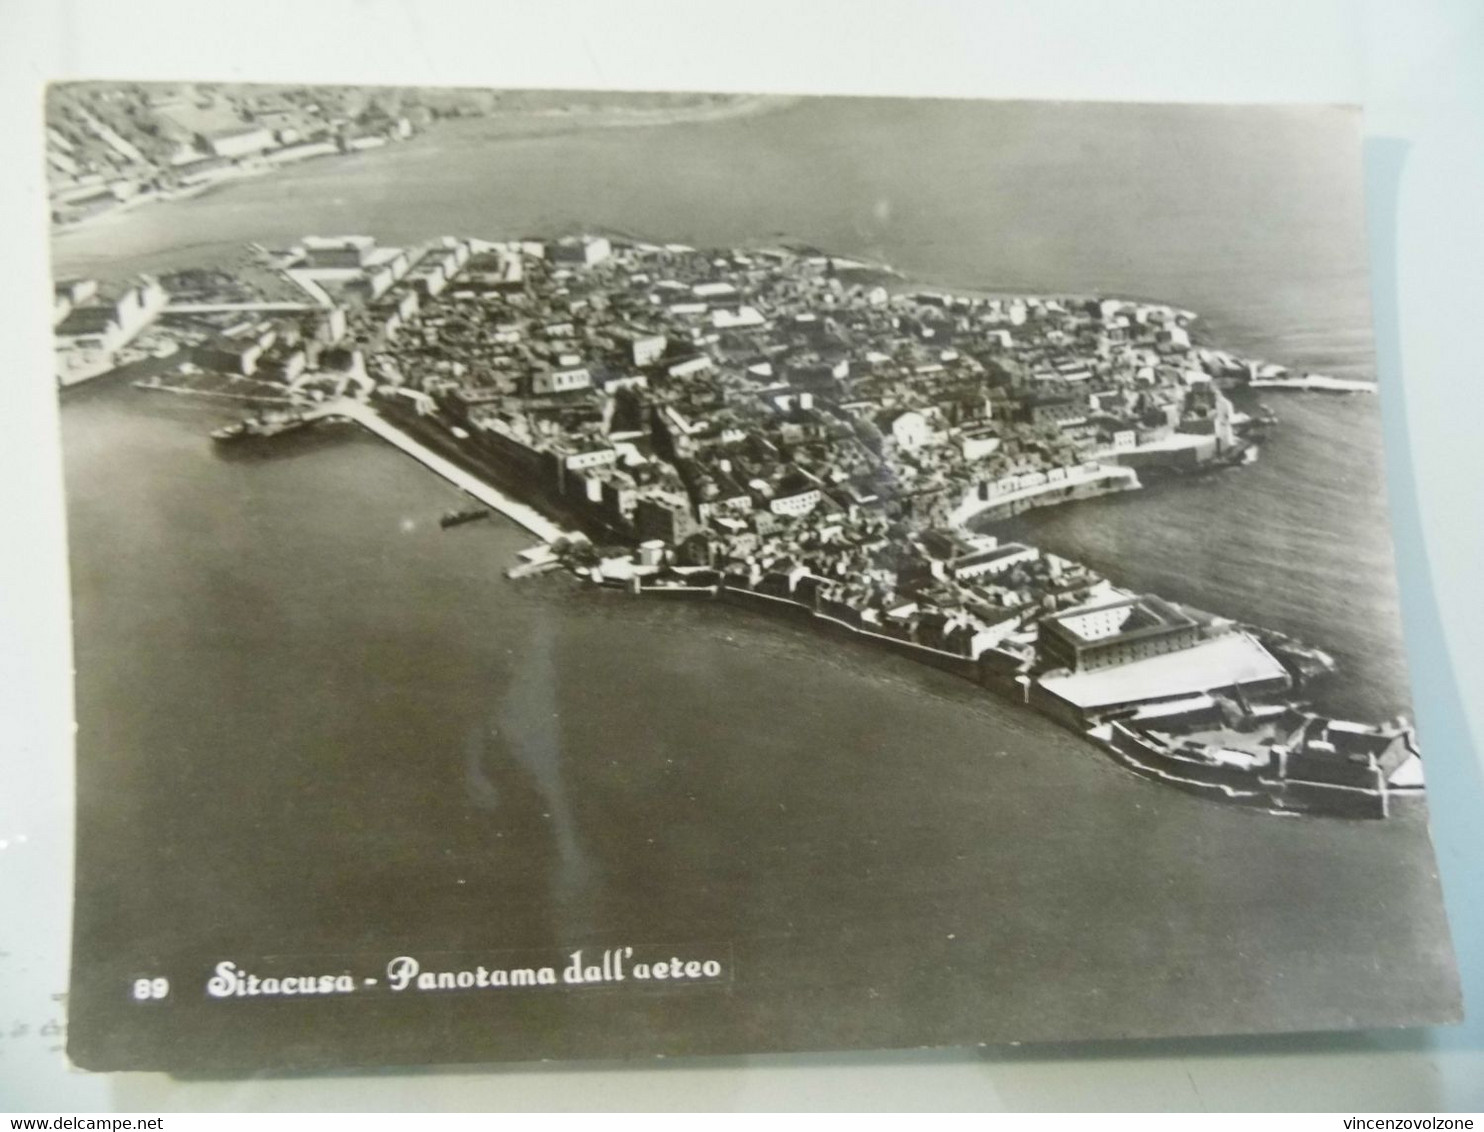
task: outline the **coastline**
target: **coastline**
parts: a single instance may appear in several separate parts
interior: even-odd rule
[[[1101,288],[1091,291],[1070,291],[1053,288],[1017,289],[1011,290],[1000,287],[977,290],[954,282],[934,283],[934,279],[952,279],[962,272],[936,269],[927,273],[913,270],[914,280],[905,280],[899,274],[893,284],[893,289],[921,291],[965,297],[973,295],[1022,297],[1030,294],[1039,299],[1055,298],[1085,300],[1091,296],[1115,295],[1122,299],[1137,293],[1121,288]],[[534,137],[539,129],[547,136],[555,136],[589,127],[593,128],[595,137],[601,125],[600,115],[569,115],[540,113],[516,115],[526,125],[515,128],[526,131],[523,136]],[[884,256],[877,259],[858,252],[850,252],[848,256],[830,256],[840,261],[843,268],[865,271],[882,270],[875,265],[880,260],[889,260],[896,257]],[[628,126],[661,125],[661,113],[624,114],[624,120],[613,124]],[[496,134],[502,128],[498,123],[492,128],[489,119],[470,119],[465,122],[453,123],[451,128],[465,128],[471,136],[477,136],[480,130],[493,128]],[[614,218],[605,217],[607,231],[659,231],[652,225],[613,223]],[[504,233],[508,235],[520,231],[546,231],[544,229],[512,224]],[[784,236],[784,243],[792,242],[809,247],[821,246],[822,241],[801,239],[791,242]],[[778,244],[780,236],[752,240],[753,245]],[[1224,606],[1241,615],[1247,611],[1239,604]],[[1187,303],[1169,304],[1179,311],[1186,311]],[[598,226],[582,225],[585,231],[605,230]],[[715,245],[741,247],[747,244],[729,242]],[[681,112],[680,118],[695,118],[694,112]],[[558,224],[554,230],[570,230],[570,226]],[[437,134],[428,134],[425,138],[436,143]],[[703,242],[696,242],[703,247],[714,246]],[[1151,588],[1150,592],[1162,592],[1157,588]],[[507,136],[517,136],[512,132],[507,132]],[[1015,274],[1011,273],[1005,277],[1013,278]],[[1203,309],[1199,317],[1206,317]],[[826,244],[822,246],[849,246]],[[673,118],[674,112],[666,112]]]
[[[79,232],[96,230],[141,207],[173,204],[226,190],[247,181],[272,178],[284,171],[312,163],[324,163],[327,158],[338,160],[434,141],[465,129],[473,134],[477,125],[485,128],[475,139],[487,143],[558,136],[597,130],[655,128],[726,121],[780,111],[798,103],[802,96],[754,94],[736,94],[714,104],[648,108],[610,107],[572,110],[564,109],[497,111],[479,117],[441,119],[405,141],[369,149],[309,155],[295,161],[274,161],[271,155],[260,164],[246,167],[195,185],[140,193],[100,212],[50,225],[50,239],[58,240]]]
[[[914,639],[916,630],[908,637],[879,634],[824,611],[817,595],[811,604],[792,601],[793,579],[788,581],[786,594],[767,594],[756,590],[756,580],[738,589],[718,573],[719,585],[712,595],[748,604],[777,603],[796,606],[843,629],[888,641],[919,659],[957,672],[1026,704],[1042,707],[1046,714],[1091,738],[1104,718],[1074,712],[1072,722],[1046,707],[1032,694],[1043,684],[1035,675],[1041,671],[1041,660],[992,648],[964,655],[934,648]],[[404,429],[387,420],[365,401],[341,396],[326,402],[305,404],[306,419],[339,418],[352,420],[404,452],[475,499],[500,512],[543,540],[550,549],[562,544],[562,554],[527,563],[529,573],[565,557],[571,566],[573,548],[586,540],[550,521],[530,504],[512,498],[489,482],[486,476],[468,470],[468,457],[455,462],[437,454]],[[1070,469],[1059,465],[1030,477],[1011,477],[1008,481],[974,482],[974,499],[966,497],[949,521],[949,528],[967,535],[975,518],[988,521],[1010,517],[1024,510],[1142,488],[1136,469],[1119,463],[1116,453],[1110,466],[1092,461]],[[1245,371],[1248,385],[1259,372],[1284,387],[1305,389],[1342,387],[1330,379],[1311,376],[1284,379],[1285,369],[1251,361],[1223,351],[1209,351],[1202,347],[1203,364],[1228,375]],[[839,261],[845,270],[880,275],[891,269],[857,259],[843,260],[828,253],[806,249],[786,254],[799,262]],[[913,295],[931,294],[949,309],[961,304],[984,303],[982,298],[939,289],[926,290],[902,279],[898,295],[910,301]],[[1265,784],[1276,792],[1271,795],[1257,790],[1225,791],[1227,797],[1258,805],[1275,799],[1281,810],[1290,794],[1281,776]],[[1195,312],[1174,310],[1162,303],[1138,308],[1141,322],[1150,311],[1163,311],[1162,320],[1176,319],[1187,325],[1198,317]],[[1065,309],[1046,295],[1013,295],[1023,314],[1026,304],[1045,311]],[[1292,711],[1304,677],[1292,668],[1282,687]],[[1375,793],[1382,811],[1358,816],[1386,816],[1388,795],[1383,781]],[[1114,303],[1113,311],[1136,307],[1128,300],[1107,298],[1101,317],[1109,318],[1106,303]],[[1146,762],[1120,756],[1119,761],[1139,773],[1148,769]],[[636,593],[645,589],[637,570],[629,576]],[[1245,705],[1241,682],[1228,689]],[[454,437],[467,439],[467,432],[449,425]],[[853,606],[852,616],[864,618],[866,611]],[[448,442],[464,457],[464,444]],[[427,410],[434,411],[434,402],[424,396]],[[546,504],[556,507],[561,502],[545,499]],[[1167,693],[1154,700],[1173,698]],[[592,579],[603,580],[595,571]],[[1243,441],[1241,451],[1250,447]]]
[[[994,650],[973,658],[852,624],[794,596],[736,587],[714,571],[696,568],[680,580],[644,582],[647,575],[636,573],[624,578],[608,577],[595,567],[590,573],[574,572],[600,588],[623,590],[635,596],[723,602],[755,613],[803,624],[823,637],[840,634],[947,673],[984,689],[1012,708],[1056,723],[1130,773],[1210,801],[1258,809],[1276,817],[1321,817],[1345,821],[1389,819],[1425,810],[1425,797],[1419,781],[1396,785],[1378,776],[1373,787],[1291,777],[1279,766],[1259,769],[1193,758],[1173,745],[1115,719],[1090,726],[1076,725],[1045,707],[1024,664],[1015,655]],[[1420,759],[1414,732],[1406,727],[1397,734],[1414,763]],[[1209,692],[1201,695],[1207,709],[1215,704]],[[1282,710],[1292,713],[1298,705],[1290,700]],[[1244,635],[1261,632],[1243,627]]]
[[[500,140],[506,138],[546,137],[585,130],[643,128],[706,123],[746,117],[783,110],[801,101],[803,96],[768,94],[742,93],[723,96],[721,101],[702,105],[646,108],[605,107],[601,108],[498,111],[453,122],[459,125],[467,122],[471,132],[478,126],[493,127],[485,140]],[[431,130],[423,136],[436,136]]]

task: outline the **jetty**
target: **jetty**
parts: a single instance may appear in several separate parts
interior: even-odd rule
[[[1247,383],[1251,389],[1278,389],[1344,393],[1376,393],[1378,388],[1375,382],[1353,379],[1337,378],[1316,374],[1307,374],[1299,376],[1284,376],[1254,377]]]
[[[434,452],[378,413],[372,406],[353,398],[340,397],[305,411],[306,419],[344,418],[352,421],[396,447],[489,508],[509,518],[547,543],[562,539],[581,539],[581,534],[565,530],[532,508],[511,498],[481,479]]]

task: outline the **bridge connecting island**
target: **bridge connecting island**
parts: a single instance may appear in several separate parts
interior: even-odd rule
[[[58,373],[63,383],[122,364],[149,368],[141,383],[280,406],[223,436],[242,443],[335,416],[354,420],[555,547],[546,556],[597,582],[646,594],[728,601],[866,639],[961,675],[1086,734],[1131,770],[1213,797],[1281,811],[1379,817],[1421,792],[1420,762],[1410,726],[1330,721],[1303,709],[1313,679],[1333,679],[1325,654],[1289,639],[1150,595],[1127,593],[1084,565],[997,537],[994,522],[1023,510],[1140,488],[1149,476],[1199,475],[1251,460],[1277,416],[1251,399],[1253,387],[1351,388],[1234,355],[1201,341],[1196,315],[1168,305],[1103,297],[954,295],[909,284],[889,269],[795,247],[703,249],[590,234],[553,239],[437,239],[415,248],[384,248],[370,237],[313,237],[284,250],[252,246],[246,265],[140,281],[127,319],[108,295],[71,283],[58,292]]]

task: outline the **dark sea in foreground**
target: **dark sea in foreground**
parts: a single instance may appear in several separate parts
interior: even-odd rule
[[[657,1049],[672,1053],[1393,1025],[1450,1016],[1457,993],[1424,818],[1374,823],[1287,819],[1215,805],[1130,776],[1074,737],[941,672],[724,607],[644,603],[554,577],[510,583],[501,570],[530,539],[502,522],[439,530],[456,492],[398,454],[352,432],[287,445],[270,460],[223,459],[205,437],[227,411],[100,382],[63,398],[79,681],[79,945],[74,1054],[196,1065],[622,1054]],[[312,232],[370,231],[389,243],[448,232],[495,236],[595,226],[719,246],[783,236],[879,260],[934,283],[1040,291],[1099,290],[1161,297],[1202,310],[1210,338],[1286,363],[1343,376],[1370,376],[1356,134],[1330,113],[829,102],[717,122],[483,142],[475,121],[378,153],[303,168],[60,236],[56,270],[110,274],[229,259],[244,240],[275,244]],[[1374,401],[1270,396],[1285,423],[1254,468],[1023,518],[1018,528],[1131,584],[1298,633],[1346,664],[1345,709],[1376,719],[1405,705]],[[221,958],[571,948],[636,942],[732,950],[736,978],[724,992],[327,1003],[205,1005],[191,989],[129,1038],[123,980],[159,967],[189,989]]]

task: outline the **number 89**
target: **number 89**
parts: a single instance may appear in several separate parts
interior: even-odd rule
[[[169,983],[168,979],[161,977],[151,979],[141,978],[134,981],[132,994],[135,1001],[145,1001],[162,999],[168,996],[169,990]]]

